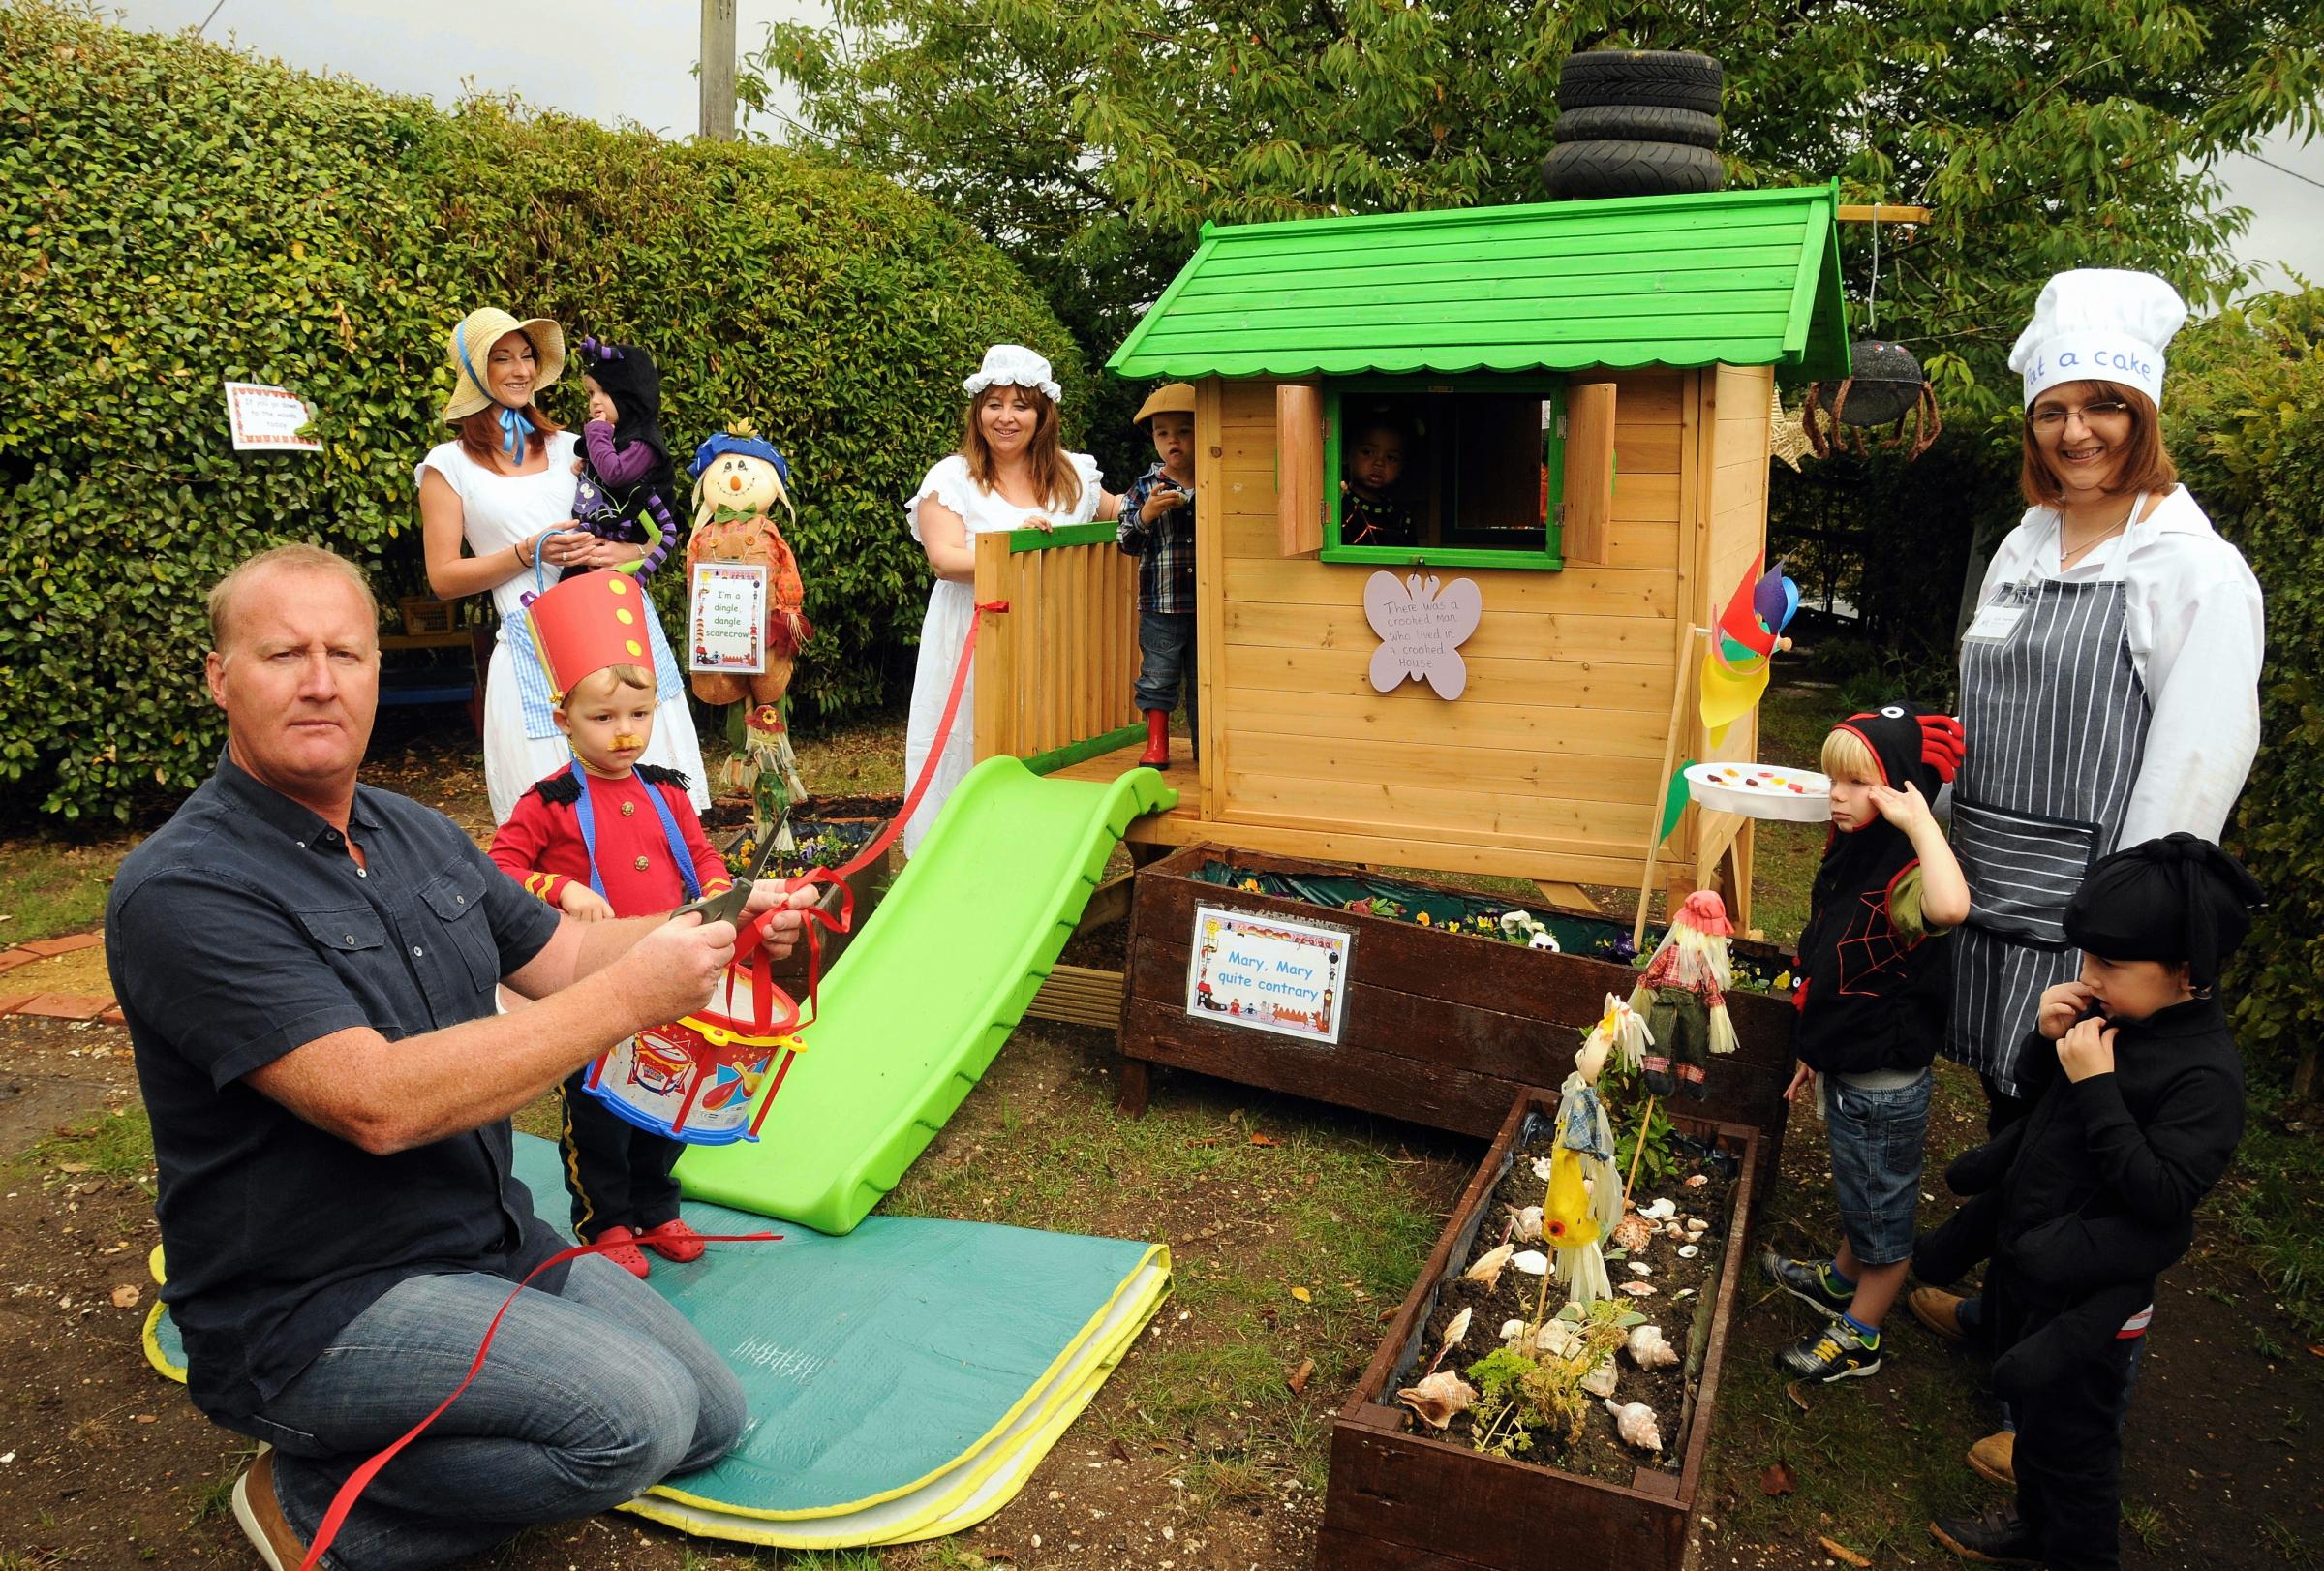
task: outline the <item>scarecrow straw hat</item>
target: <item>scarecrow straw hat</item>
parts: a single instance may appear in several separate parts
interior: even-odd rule
[[[520,322],[505,310],[489,306],[470,313],[447,337],[446,358],[455,378],[454,389],[443,409],[443,420],[453,424],[495,404],[482,383],[492,347],[508,333],[522,331],[534,345],[538,359],[532,388],[533,395],[559,381],[566,360],[563,331],[556,322],[541,317]]]

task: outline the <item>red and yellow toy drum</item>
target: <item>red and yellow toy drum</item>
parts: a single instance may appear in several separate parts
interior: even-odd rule
[[[765,918],[745,926],[736,959],[705,1008],[620,1042],[594,1063],[586,1087],[621,1118],[651,1132],[689,1144],[718,1145],[756,1139],[769,1108],[803,1042],[796,1032],[801,1021],[797,1003],[772,982],[770,963],[758,943]]]

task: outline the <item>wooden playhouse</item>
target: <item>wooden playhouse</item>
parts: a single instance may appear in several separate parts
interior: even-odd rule
[[[1129,838],[1148,853],[1205,843],[1256,852],[1525,878],[1559,894],[1580,884],[1636,885],[1662,798],[1675,683],[1692,690],[1693,627],[1709,627],[1764,544],[1774,372],[1843,376],[1849,363],[1836,241],[1837,189],[1814,187],[1204,228],[1199,250],[1108,364],[1116,376],[1191,381],[1197,391],[1200,764],[1173,750],[1177,810],[1138,820]],[[1066,775],[1111,777],[1135,757],[1128,693],[1135,666],[1132,562],[1114,548],[1110,525],[1037,538],[980,537],[977,600],[1009,602],[977,650],[977,754],[1011,753]],[[1405,578],[1474,581],[1483,609],[1456,655],[1466,685],[1450,700],[1420,680],[1377,690],[1365,587],[1382,569]],[[1343,451],[1371,420],[1393,421],[1409,447],[1397,492],[1415,529],[1411,544],[1356,544],[1343,538]],[[1690,704],[1679,719],[1678,757],[1750,758],[1758,740],[1748,717],[1713,751]],[[1698,885],[1693,809],[1658,863],[1670,890]],[[1742,908],[1749,888],[1749,837],[1723,863]]]

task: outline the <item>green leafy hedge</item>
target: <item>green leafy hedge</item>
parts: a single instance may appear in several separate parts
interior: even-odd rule
[[[2324,289],[2278,296],[2192,324],[2173,345],[2165,424],[2184,478],[2220,529],[2245,554],[2266,593],[2268,656],[2262,683],[2262,747],[2227,838],[2266,888],[2269,904],[2226,983],[2244,1049],[2272,1073],[2292,1072],[2301,1094],[2313,1094],[2317,1044],[2324,1037]]]
[[[796,687],[807,718],[833,718],[880,701],[926,605],[926,563],[902,527],[902,505],[927,465],[955,444],[963,378],[990,341],[1022,340],[1049,352],[1069,389],[1089,385],[1066,334],[1015,267],[933,205],[883,181],[780,150],[673,143],[481,101],[451,114],[344,80],[318,78],[200,43],[116,30],[41,0],[0,10],[0,801],[70,817],[123,816],[207,775],[223,731],[199,680],[206,586],[244,555],[286,539],[314,539],[367,564],[387,592],[417,587],[414,462],[443,436],[442,343],[456,317],[485,302],[654,349],[665,375],[664,429],[682,445],[748,416],[793,459],[810,617],[823,630]],[[228,442],[221,381],[285,384],[316,405],[322,454],[235,454]],[[582,397],[575,376],[547,395],[552,414],[577,421]],[[663,573],[665,605],[684,595],[678,572]]]

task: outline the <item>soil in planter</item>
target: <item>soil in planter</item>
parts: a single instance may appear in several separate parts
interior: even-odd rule
[[[1590,1398],[1579,1440],[1569,1443],[1562,1430],[1534,1429],[1531,1447],[1517,1458],[1612,1483],[1627,1484],[1639,1465],[1679,1472],[1685,1452],[1687,1398],[1699,1372],[1699,1350],[1691,1347],[1697,1317],[1705,1316],[1726,1254],[1733,1180],[1716,1160],[1680,1159],[1670,1174],[1652,1184],[1642,1175],[1632,1199],[1641,1214],[1663,1198],[1671,1200],[1680,1230],[1691,1217],[1707,1222],[1691,1259],[1679,1256],[1687,1239],[1667,1236],[1664,1222],[1645,1246],[1627,1253],[1608,1248],[1607,1271],[1623,1308],[1643,1315],[1681,1355],[1680,1362],[1652,1371],[1638,1370],[1626,1350],[1617,1352],[1615,1402],[1646,1402],[1656,1413],[1663,1445],[1660,1456],[1632,1448],[1621,1440],[1602,1399]],[[1470,1263],[1503,1242],[1515,1210],[1543,1204],[1545,1183],[1534,1173],[1534,1159],[1547,1160],[1554,1149],[1554,1122],[1543,1118],[1535,1123],[1490,1197],[1473,1246],[1440,1291],[1429,1316],[1418,1367],[1399,1370],[1383,1401],[1413,1380],[1435,1355],[1448,1325],[1464,1308],[1473,1310],[1472,1329],[1444,1365],[1469,1378],[1469,1368],[1500,1345],[1497,1332],[1508,1319],[1531,1320],[1544,1279],[1510,1264],[1490,1290],[1461,1277]],[[1415,1418],[1416,1432],[1473,1446],[1478,1436],[1473,1413],[1463,1412],[1440,1432]],[[1566,1296],[1554,1283],[1548,1291],[1548,1312],[1553,1316]],[[1652,1285],[1653,1295],[1639,1296],[1621,1291],[1626,1281]],[[1648,1266],[1645,1275],[1631,1270],[1633,1262]],[[1519,1251],[1542,1246],[1521,1243]]]

